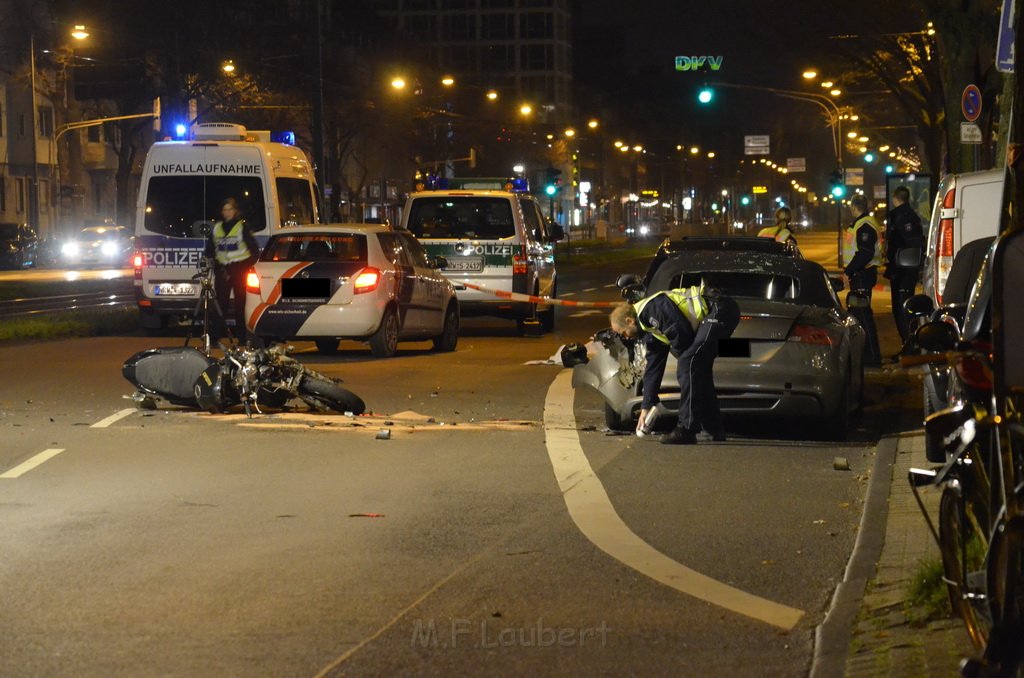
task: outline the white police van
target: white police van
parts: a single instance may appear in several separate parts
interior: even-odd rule
[[[463,317],[486,315],[514,319],[521,335],[531,323],[547,332],[554,329],[554,305],[496,297],[492,290],[553,298],[557,295],[554,243],[563,237],[561,226],[546,221],[537,200],[528,193],[528,185],[522,179],[430,179],[407,197],[401,225],[423,244],[429,255],[442,257],[448,262],[442,273],[454,283]]]
[[[220,205],[225,198],[235,198],[261,246],[282,228],[321,221],[312,165],[303,151],[293,145],[272,140],[268,131],[248,131],[241,125],[229,123],[205,123],[194,126],[189,140],[156,142],[146,156],[138,198],[133,259],[136,298],[143,328],[163,328],[171,318],[191,318],[201,287],[195,279],[213,223],[219,219]]]

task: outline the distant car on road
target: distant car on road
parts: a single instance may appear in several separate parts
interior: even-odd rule
[[[842,306],[824,269],[819,264],[787,255],[756,252],[723,253],[705,250],[679,252],[661,264],[642,293],[646,296],[674,288],[703,284],[737,300],[742,316],[732,337],[721,342],[714,368],[715,383],[722,412],[760,417],[775,422],[786,418],[816,425],[812,432],[843,440],[847,433],[850,413],[862,407],[864,330]],[[599,333],[600,345],[588,364],[574,367],[573,385],[594,387],[605,399],[606,424],[612,429],[633,428],[642,400],[643,347],[637,342],[626,341],[609,330]],[[658,394],[670,413],[678,405],[680,390],[671,356]]]
[[[297,339],[313,340],[321,353],[335,352],[341,339],[368,341],[374,357],[390,357],[396,354],[398,341],[431,339],[437,351],[455,351],[460,323],[460,313],[454,287],[437,269],[447,263],[440,257],[429,259],[423,247],[409,232],[378,224],[338,224],[293,227],[272,237],[247,278],[246,313],[248,330],[265,341]]]
[[[131,232],[123,226],[106,224],[85,227],[78,234],[61,245],[61,264],[68,267],[99,266],[122,268],[130,266],[133,249],[133,238]]]
[[[38,241],[35,231],[26,223],[0,223],[0,268],[26,268],[36,265],[36,260]]]

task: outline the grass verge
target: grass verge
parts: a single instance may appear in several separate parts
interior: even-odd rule
[[[0,320],[0,342],[36,340],[50,340],[77,337],[104,336],[134,333],[139,326],[138,309],[133,306],[102,309],[79,310],[32,317],[7,320]]]
[[[952,614],[949,599],[947,586],[943,579],[943,567],[940,559],[927,559],[919,562],[916,570],[906,587],[905,613],[910,623],[923,624],[936,619],[947,618]]]

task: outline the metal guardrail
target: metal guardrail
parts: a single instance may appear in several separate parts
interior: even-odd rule
[[[42,297],[35,297],[6,300],[0,300],[0,318],[8,319],[75,310],[122,306],[135,303],[134,292],[121,292],[101,291]]]

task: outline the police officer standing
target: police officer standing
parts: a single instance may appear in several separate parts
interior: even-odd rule
[[[732,299],[711,294],[705,297],[701,288],[695,286],[660,292],[632,304],[620,304],[611,314],[611,329],[627,338],[642,336],[646,350],[646,367],[643,377],[643,395],[638,430],[644,426],[647,414],[660,400],[658,395],[669,354],[675,355],[677,360],[677,379],[680,390],[678,422],[674,429],[660,439],[663,444],[696,444],[696,435],[702,428],[716,441],[725,441],[725,435],[712,374],[713,363],[718,351],[718,340],[730,336],[739,319],[738,307]]]
[[[260,248],[255,238],[247,226],[235,198],[227,198],[221,202],[221,212],[222,220],[215,222],[212,233],[212,240],[215,256],[215,286],[218,303],[222,312],[227,311],[229,299],[233,293],[234,299],[235,334],[241,341],[246,336],[245,313],[246,287],[246,276],[250,268],[259,256]],[[225,323],[226,318],[222,318],[221,323]]]
[[[785,207],[781,207],[777,209],[775,214],[776,224],[772,226],[765,227],[758,232],[758,237],[765,237],[772,238],[781,243],[788,243],[795,247],[797,245],[795,237],[790,227],[791,221],[791,213],[789,209]]]
[[[875,322],[871,306],[872,291],[877,281],[877,269],[881,264],[881,226],[868,211],[867,199],[861,193],[851,197],[849,208],[854,220],[852,225],[844,231],[843,259],[846,263],[844,273],[849,282],[850,290],[859,294],[855,301],[848,299],[850,311],[865,330],[865,365],[875,367],[881,366],[881,356]]]
[[[889,279],[891,287],[892,310],[897,328],[902,341],[905,346],[909,333],[909,325],[904,303],[913,295],[918,281],[921,261],[924,245],[924,232],[921,219],[909,203],[910,193],[908,187],[900,185],[894,189],[892,195],[892,209],[888,212],[886,235],[886,266],[885,277]]]

